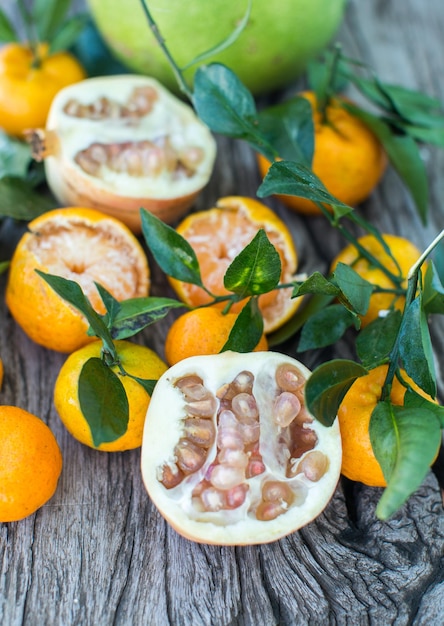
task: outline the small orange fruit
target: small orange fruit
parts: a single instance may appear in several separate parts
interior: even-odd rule
[[[10,264],[6,295],[6,301],[13,317],[31,339],[44,347],[62,352],[71,352],[94,339],[86,334],[88,324],[80,312],[61,298],[35,271],[36,269],[78,282],[94,308],[100,313],[105,313],[104,307],[94,282],[100,283],[119,301],[130,298],[148,295],[150,280],[148,262],[142,247],[131,231],[118,220],[95,210],[75,207],[49,211],[29,223],[29,229],[19,241]]]
[[[0,51],[0,125],[8,134],[21,136],[24,130],[31,128],[44,126],[53,99],[57,92],[66,86],[84,79],[87,75],[79,62],[68,52],[49,53],[49,46],[45,43],[40,44],[37,49],[37,59],[30,46],[15,42],[4,45]]]
[[[388,369],[388,365],[382,365],[373,369],[366,375],[356,379],[344,397],[338,411],[338,416],[341,434],[343,450],[342,465],[341,473],[351,480],[360,482],[370,486],[385,487],[386,482],[380,466],[373,452],[369,434],[369,427],[371,415],[377,403],[381,397],[382,389]],[[406,389],[395,376],[390,395],[392,405],[402,406]],[[416,392],[425,397],[429,398],[402,370],[402,376]]]
[[[224,295],[229,293],[224,286],[223,280],[225,272],[233,260],[251,241],[262,227],[279,254],[282,266],[281,282],[287,283],[293,279],[297,266],[297,255],[290,231],[276,213],[259,201],[247,197],[233,196],[219,199],[215,208],[190,214],[175,229],[185,238],[194,250],[199,262],[203,283],[214,295]],[[259,307],[263,316],[265,332],[269,333],[281,326],[293,315],[300,303],[300,298],[291,298],[292,287],[275,291],[259,296]],[[170,283],[180,299],[193,308],[211,302],[211,298],[201,287],[171,279]],[[239,312],[246,302],[242,301],[231,308],[231,312]]]
[[[62,468],[62,456],[55,437],[47,425],[40,419],[34,415],[20,408],[13,406],[0,406],[0,522],[10,522],[20,520],[30,515],[42,506],[54,495]]]
[[[314,152],[312,164],[312,170],[332,195],[342,202],[350,206],[356,206],[367,198],[378,183],[385,170],[387,161],[385,153],[378,139],[364,123],[345,109],[340,98],[331,99],[326,108],[325,115],[318,109],[316,95],[308,90],[300,95],[309,101],[312,107],[315,138]],[[280,199],[289,207],[303,214],[314,215],[322,213],[319,208],[313,201],[290,195],[280,195]],[[260,172],[263,178],[270,167],[270,162],[263,156],[258,154],[258,163]]]
[[[129,420],[126,432],[114,441],[103,443],[96,447],[93,442],[90,427],[81,410],[78,394],[80,372],[87,361],[93,357],[99,358],[103,346],[102,341],[96,340],[71,354],[64,363],[57,377],[54,390],[54,402],[60,418],[73,437],[82,443],[90,447],[109,452],[129,450],[141,446],[143,426],[147,409],[150,402],[150,396],[141,385],[129,376],[123,375],[117,365],[112,368],[119,377],[126,392],[129,405]],[[141,379],[156,380],[163,374],[167,367],[155,352],[146,347],[127,341],[114,341],[114,343],[121,364],[126,372]]]
[[[399,267],[398,269],[395,262],[385,250],[380,242],[372,235],[366,235],[358,239],[359,244],[370,253],[385,267],[394,275],[403,277],[402,288],[407,288],[406,276],[411,267],[419,258],[420,252],[414,244],[404,238],[388,234],[382,235]],[[382,270],[372,264],[366,259],[360,256],[356,248],[350,244],[343,249],[334,259],[330,268],[332,273],[339,262],[351,266],[363,278],[373,284],[385,289],[395,289],[396,285]],[[362,328],[377,318],[381,312],[386,311],[392,308],[402,310],[405,302],[405,295],[393,293],[373,293],[370,298],[369,307],[365,315],[361,316]]]
[[[183,314],[174,321],[167,334],[165,345],[165,356],[168,364],[172,365],[190,356],[215,354],[219,353],[227,341],[232,328],[238,316],[235,312],[224,314],[218,308],[212,307],[195,308]],[[254,351],[263,351],[269,349],[264,333]]]

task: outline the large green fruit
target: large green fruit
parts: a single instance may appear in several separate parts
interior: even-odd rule
[[[253,0],[249,23],[236,41],[222,52],[205,62],[218,61],[230,67],[249,88],[253,93],[257,94],[279,88],[290,82],[301,73],[309,59],[325,47],[334,35],[343,17],[346,0]],[[176,63],[182,68],[198,55],[214,47],[231,34],[245,13],[248,4],[246,0],[147,0],[148,7]],[[93,17],[99,30],[116,57],[134,71],[155,77],[171,89],[177,90],[177,83],[165,57],[150,29],[140,0],[88,0]],[[196,65],[186,73],[188,81],[192,78]]]

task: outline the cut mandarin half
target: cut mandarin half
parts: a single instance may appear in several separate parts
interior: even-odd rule
[[[60,91],[52,103],[45,129],[38,129],[28,134],[28,140],[32,144],[34,157],[38,160],[44,159],[47,181],[52,191],[61,204],[67,206],[80,205],[99,209],[120,219],[136,232],[141,232],[140,208],[143,207],[164,221],[171,222],[183,216],[210,178],[216,154],[216,143],[209,130],[195,114],[192,108],[174,96],[153,78],[129,75],[90,78]]]
[[[331,427],[326,427],[312,417],[305,406],[304,391],[310,372],[302,364],[288,356],[272,352],[243,353],[226,352],[219,354],[186,358],[167,370],[158,381],[148,409],[144,428],[141,459],[143,480],[152,501],[175,530],[187,538],[202,543],[225,545],[245,545],[271,542],[291,533],[310,522],[323,511],[335,491],[341,468],[341,441],[337,419]]]
[[[279,254],[282,266],[281,282],[285,283],[293,281],[297,266],[297,255],[290,231],[275,212],[262,203],[251,198],[239,196],[219,198],[216,207],[207,210],[190,214],[176,227],[177,232],[183,236],[193,248],[198,258],[203,282],[209,291],[215,295],[223,295],[229,293],[224,286],[224,274],[233,260],[251,241],[260,229],[264,229],[269,239]],[[264,319],[264,329],[267,334],[275,330],[292,317],[300,303],[301,298],[291,298],[292,287],[276,290],[259,296],[259,306]],[[209,303],[212,299],[202,288],[192,284],[170,279],[170,283],[180,299],[187,304],[195,307]],[[230,310],[238,313],[246,302],[235,303]],[[226,305],[222,303],[221,308]]]
[[[28,229],[19,242],[11,260],[6,291],[6,301],[12,316],[30,338],[37,343],[47,348],[62,352],[72,352],[95,338],[87,335],[88,323],[80,312],[61,298],[35,270],[60,276],[78,283],[96,311],[102,314],[106,312],[95,283],[99,283],[118,300],[148,296],[150,284],[150,274],[146,256],[139,242],[130,230],[118,220],[93,209],[73,207],[49,211],[29,223]]]

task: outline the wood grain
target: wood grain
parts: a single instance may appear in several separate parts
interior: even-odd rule
[[[437,481],[433,473],[396,516],[385,524],[375,518],[375,507],[382,491],[343,481],[321,517],[298,532],[271,545],[236,548],[198,545],[179,537],[163,520],[146,495],[139,470],[140,451],[109,454],[93,451],[73,440],[60,423],[52,402],[53,384],[65,356],[38,347],[28,339],[9,316],[2,296],[0,303],[0,353],[5,363],[5,380],[1,395],[2,404],[16,404],[40,416],[52,428],[63,451],[64,467],[57,491],[52,500],[34,515],[18,523],[0,524],[0,623],[4,626],[80,625],[103,626],[149,625],[206,626],[210,625],[255,626],[396,624],[401,625],[432,626],[444,623],[444,515]],[[383,80],[424,91],[444,101],[443,47],[444,7],[441,0],[404,0],[400,2],[350,0],[338,39],[348,54],[369,63]],[[382,230],[405,236],[423,248],[444,225],[444,153],[429,147],[423,149],[430,181],[430,216],[428,226],[422,227],[406,191],[393,171],[389,171],[377,191],[359,210]],[[255,195],[259,180],[254,156],[248,145],[218,137],[219,150],[215,172],[195,208],[207,208],[223,195]],[[289,224],[299,252],[301,271],[326,271],[331,260],[344,243],[336,232],[327,232],[323,218],[307,219],[290,213],[274,199],[266,200]],[[349,336],[333,348],[302,356],[309,368],[332,356],[345,357],[353,355],[353,340]],[[444,327],[439,319],[432,326],[441,394],[443,387]],[[163,353],[163,342],[170,319],[143,333],[138,340]],[[154,294],[171,295],[161,274],[154,268]],[[295,350],[294,341],[279,348],[291,352]],[[302,80],[289,89],[290,94],[304,85]],[[6,276],[0,278],[2,295]]]

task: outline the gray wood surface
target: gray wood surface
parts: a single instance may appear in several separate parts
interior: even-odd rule
[[[197,545],[182,538],[167,526],[148,498],[141,482],[139,451],[109,454],[96,452],[74,441],[59,421],[52,400],[53,383],[65,356],[35,346],[8,315],[2,294],[0,301],[0,352],[5,364],[5,381],[0,397],[1,403],[18,405],[40,416],[52,428],[63,451],[64,467],[55,497],[37,513],[18,523],[0,524],[0,625],[7,626],[87,625],[92,626],[125,625],[182,626],[231,625],[246,626],[350,624],[434,626],[444,624],[444,514],[436,476],[430,473],[423,485],[394,518],[383,524],[373,515],[381,490],[341,483],[324,513],[307,527],[271,545],[238,548]],[[369,63],[385,81],[420,89],[444,101],[444,5],[441,0],[351,0],[338,37],[347,53]],[[427,164],[431,192],[429,225],[422,228],[410,199],[393,170],[388,172],[379,188],[359,211],[385,231],[408,237],[422,249],[444,225],[444,153],[428,147],[422,152]],[[254,195],[259,182],[254,156],[247,145],[219,138],[219,153],[213,178],[196,205],[198,209],[211,206],[218,197],[231,194]],[[277,201],[267,200],[290,224],[299,253],[301,271],[326,271],[331,260],[344,243],[335,232],[328,232],[323,218],[307,219],[288,212]],[[332,356],[347,357],[353,353],[350,339],[346,339],[334,348],[303,356],[308,368]],[[443,388],[443,325],[434,321],[433,335],[441,393]],[[145,332],[138,340],[162,353],[167,323]],[[154,294],[169,294],[162,277],[155,274]],[[0,278],[0,288],[3,295],[5,276]],[[294,350],[291,341],[284,349]]]

